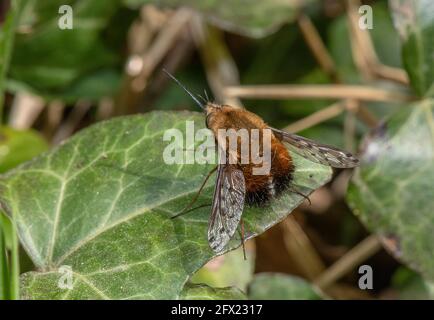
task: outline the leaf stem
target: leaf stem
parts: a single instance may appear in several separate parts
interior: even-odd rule
[[[12,243],[11,251],[10,284],[10,300],[19,300],[19,277],[20,273],[19,258],[19,246],[17,233],[16,228],[15,220],[12,221],[11,236],[11,245]]]
[[[10,295],[9,292],[10,291],[9,287],[9,276],[8,267],[7,250],[5,238],[5,234],[3,222],[3,218],[4,217],[0,216],[0,300],[4,300],[8,299]]]

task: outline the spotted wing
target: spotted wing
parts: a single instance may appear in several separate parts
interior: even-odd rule
[[[295,152],[308,159],[315,162],[337,168],[352,168],[359,165],[359,160],[350,153],[329,145],[321,144],[309,139],[277,129],[270,128],[278,139],[289,144]]]
[[[221,252],[234,234],[240,221],[244,205],[245,191],[245,182],[243,172],[234,166],[220,164],[218,170],[216,185],[213,199],[211,217],[210,215],[208,230],[208,241],[211,248],[216,252]]]

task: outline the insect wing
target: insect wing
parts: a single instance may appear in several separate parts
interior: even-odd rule
[[[234,234],[240,221],[244,206],[245,192],[246,192],[244,176],[242,171],[231,165],[219,165],[215,190],[213,199],[211,216],[209,220],[208,235],[208,241],[211,248],[216,252],[221,252]]]
[[[321,144],[309,139],[277,129],[271,128],[276,137],[280,140],[289,144],[295,152],[308,159],[315,162],[337,168],[352,168],[359,165],[359,160],[350,153],[329,145]]]

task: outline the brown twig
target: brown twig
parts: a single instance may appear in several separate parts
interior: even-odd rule
[[[301,271],[301,275],[309,280],[313,281],[326,272],[326,268],[325,265],[311,241],[303,229],[291,213],[280,225],[282,232],[284,245],[288,255]],[[357,291],[351,291],[349,287],[346,287],[340,284],[331,283],[326,287],[317,287],[318,290],[322,292],[327,296],[339,299],[348,299],[348,297],[363,298],[368,298],[365,294],[359,290]]]
[[[9,119],[9,124],[12,128],[19,129],[27,129],[31,127],[44,109],[45,103],[44,98],[28,93],[18,93],[15,97],[11,109]]]
[[[344,141],[345,149],[351,151],[351,152],[355,152],[356,146],[356,120],[355,113],[353,112],[346,112],[344,120]],[[347,100],[347,103],[354,104],[358,104],[358,100]]]
[[[63,124],[59,128],[54,136],[52,140],[52,144],[54,145],[58,144],[65,139],[72,135],[79,124],[89,110],[92,104],[87,101],[79,101],[74,106],[71,112],[68,116]]]
[[[344,104],[340,101],[325,108],[311,114],[287,126],[283,130],[294,133],[301,131],[314,126],[331,119],[341,114],[345,109]]]
[[[402,69],[388,66],[381,63],[377,63],[373,65],[369,65],[373,73],[379,77],[387,80],[391,80],[401,84],[408,85],[409,83],[409,79],[407,73]]]
[[[342,82],[337,71],[333,60],[319,34],[319,33],[307,15],[300,15],[298,22],[305,39],[318,63],[324,71],[329,74],[333,81],[338,84]],[[360,103],[355,100],[350,99],[346,99],[344,104],[348,111],[352,112],[369,127],[375,126],[378,122],[375,116],[366,109],[361,107]],[[322,114],[320,110],[318,116]],[[340,114],[336,112],[336,116]],[[327,113],[323,114],[327,116]],[[310,116],[306,117],[310,119]],[[304,122],[304,119],[300,120]]]
[[[162,63],[165,69],[174,75],[177,69],[187,60],[190,58],[195,48],[193,40],[190,33],[186,31],[186,32],[181,33],[176,46],[171,50],[170,50]],[[165,73],[160,72],[156,72],[146,89],[146,93],[141,98],[139,104],[139,111],[145,112],[154,107],[155,101],[161,94],[161,92],[171,80]]]
[[[380,121],[368,108],[364,107],[359,102],[360,107],[357,109],[356,114],[359,119],[369,128],[371,129],[376,127],[379,125]]]
[[[104,97],[99,100],[97,110],[96,116],[96,120],[99,121],[108,119],[113,115],[114,109],[114,102],[112,98],[106,97]]]
[[[191,11],[187,9],[178,9],[167,21],[160,30],[151,44],[149,45],[147,41],[143,42],[141,46],[134,44],[134,41],[130,41],[130,46],[131,54],[126,65],[125,70],[127,76],[123,84],[117,100],[115,111],[116,115],[127,113],[132,113],[136,111],[137,105],[147,85],[147,81],[155,69],[163,60],[172,47],[181,32],[185,32],[185,28],[192,15]],[[135,33],[133,32],[132,38],[140,38],[140,35],[146,34],[146,26],[144,26]],[[151,30],[153,34],[155,31],[155,25]],[[145,37],[149,38],[150,34]],[[142,32],[137,32],[142,29]]]
[[[248,98],[277,99],[311,99],[315,98],[322,99],[356,99],[369,101],[400,102],[412,101],[417,98],[395,90],[390,90],[360,85],[335,85],[261,85],[239,86],[230,86],[225,89],[227,95],[231,97]]]
[[[349,182],[352,178],[353,172],[349,170],[344,170],[340,172],[339,172],[333,180],[330,186],[331,191],[335,199],[335,200],[340,199],[344,199],[344,198],[346,194]]]
[[[328,51],[317,30],[312,22],[309,17],[301,13],[298,19],[298,24],[303,35],[314,56],[321,67],[330,77],[334,82],[339,83],[341,82],[335,66],[335,64]]]
[[[312,280],[320,275],[325,270],[325,266],[321,258],[307,236],[304,231],[292,215],[289,215],[281,224],[281,226],[283,233],[285,247],[288,252],[295,260],[303,272],[305,277]]]
[[[61,123],[62,120],[65,107],[65,103],[63,101],[59,100],[53,100],[48,104],[47,109],[45,122],[46,122],[43,130],[46,137],[51,140],[52,137],[54,133],[57,129]]]
[[[315,279],[314,284],[323,289],[327,287],[335,282],[343,276],[354,269],[355,267],[380,250],[382,246],[376,235],[370,235],[358,244],[345,254],[342,258],[337,261],[324,272],[317,278]]]
[[[351,46],[354,62],[359,71],[359,73],[363,76],[365,80],[370,80],[374,78],[369,66],[370,62],[378,61],[371,39],[369,36],[369,31],[360,29],[358,23],[359,16],[358,13],[357,8],[360,7],[360,0],[347,0],[347,11],[348,23],[350,34],[350,38]]]
[[[377,55],[368,29],[363,30],[359,27],[358,22],[359,16],[357,10],[361,4],[360,0],[347,0],[347,14],[349,27],[351,34],[350,40],[354,61],[360,72],[366,80],[371,80],[374,76],[393,81],[403,84],[408,85],[409,81],[407,74],[404,70],[388,66],[381,63]]]
[[[180,9],[169,19],[154,41],[149,49],[141,57],[141,69],[139,75],[133,80],[132,85],[138,92],[145,88],[148,78],[157,66],[172,47],[176,39],[192,17],[191,11],[186,9]]]

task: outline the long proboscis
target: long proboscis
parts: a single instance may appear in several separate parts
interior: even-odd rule
[[[186,88],[182,83],[169,72],[165,69],[162,69],[163,73],[164,72],[181,87],[194,101],[201,109],[205,110],[205,106]]]

